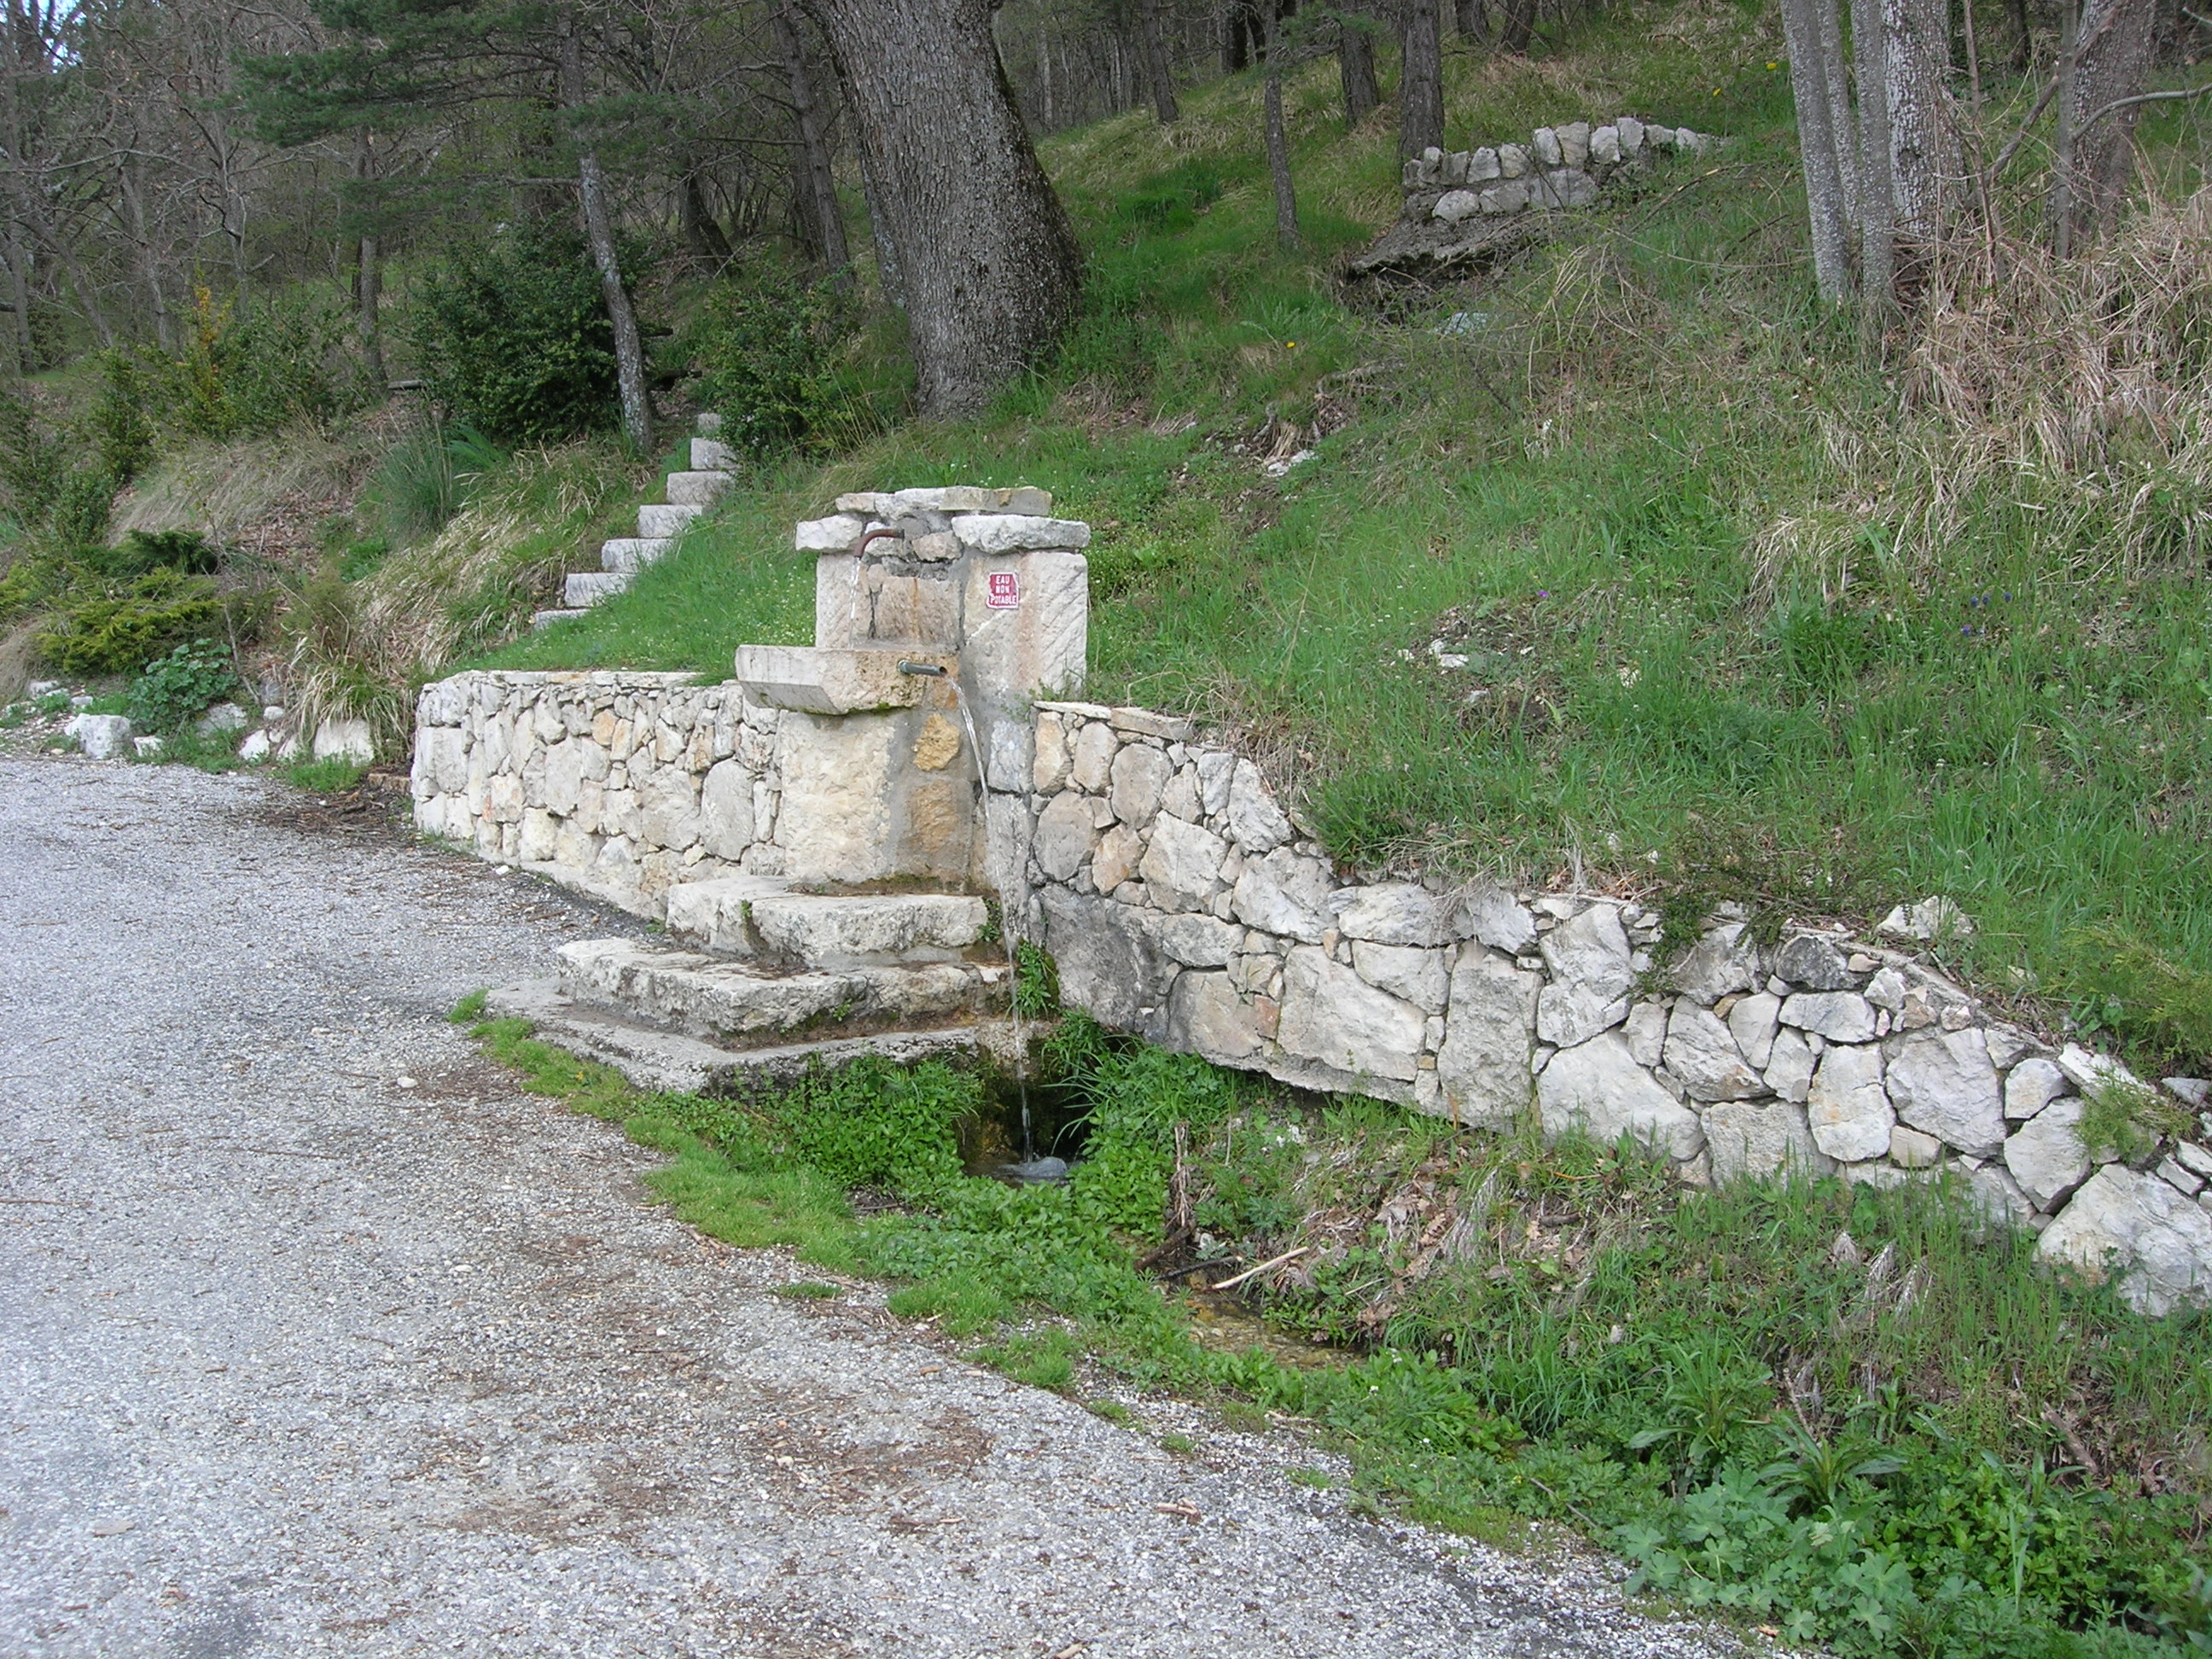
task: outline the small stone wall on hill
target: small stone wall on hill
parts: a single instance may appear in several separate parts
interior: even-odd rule
[[[1996,1018],[1972,994],[1908,952],[1808,929],[1764,947],[1741,920],[1722,918],[1678,961],[1659,961],[1660,919],[1635,902],[1601,896],[1339,883],[1322,848],[1300,833],[1249,761],[1195,739],[1187,722],[1143,710],[1064,702],[1039,704],[1030,753],[993,756],[997,853],[1026,884],[1025,928],[1056,957],[1064,998],[1106,1023],[1171,1048],[1319,1090],[1371,1095],[1480,1127],[1504,1127],[1534,1104],[1549,1135],[1577,1128],[1609,1144],[1626,1133],[1696,1186],[1794,1167],[1887,1187],[1950,1170],[1989,1216],[2039,1230],[2044,1253],[2095,1270],[2118,1250],[2130,1301],[2154,1313],[2212,1290],[2212,1152],[2184,1140],[2143,1170],[2094,1158],[2078,1136],[2085,1089],[2142,1085],[2114,1062],[2072,1046],[2057,1048]]]
[[[1509,143],[1448,154],[1432,147],[1404,164],[1401,180],[1407,195],[1407,217],[1420,214],[1454,223],[1480,215],[1498,216],[1532,209],[1574,209],[1594,204],[1601,189],[1625,167],[1634,167],[1662,151],[1701,153],[1718,142],[1711,137],[1623,116],[1597,127],[1583,121],[1535,129],[1526,144]]]
[[[1401,178],[1407,196],[1400,218],[1373,246],[1347,263],[1347,275],[1365,279],[1436,278],[1492,262],[1541,239],[1545,212],[1590,207],[1613,183],[1640,172],[1661,152],[1703,153],[1722,141],[1686,128],[1672,128],[1624,115],[1599,125],[1580,121],[1535,130],[1526,141],[1449,153],[1432,147],[1405,163]]]
[[[775,842],[780,799],[778,711],[747,703],[737,684],[697,684],[696,675],[626,672],[472,672],[428,684],[419,696],[412,781],[419,830],[473,846],[482,855],[543,873],[642,914],[659,915],[659,899],[672,884],[738,872],[783,874],[783,849]]]

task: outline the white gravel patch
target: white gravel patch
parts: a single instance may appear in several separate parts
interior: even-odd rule
[[[288,825],[296,798],[272,781],[59,760],[0,759],[0,1654],[40,1656],[1699,1656],[1737,1650],[1728,1634],[1626,1610],[1600,1558],[1532,1561],[1346,1514],[1340,1497],[1292,1484],[1285,1469],[1332,1465],[1285,1435],[1231,1436],[1182,1406],[1147,1404],[1148,1434],[966,1364],[871,1304],[778,1299],[770,1287],[811,1273],[781,1252],[727,1250],[654,1208],[637,1177],[653,1160],[609,1127],[522,1094],[442,1017],[467,990],[548,971],[554,945],[632,927],[536,884],[389,833]],[[1203,1443],[1199,1457],[1170,1456],[1152,1436],[1181,1425]]]

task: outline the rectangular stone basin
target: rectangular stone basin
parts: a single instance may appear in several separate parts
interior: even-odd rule
[[[932,676],[901,674],[897,665],[902,660],[956,672],[957,658],[904,651],[746,645],[736,655],[736,676],[751,698],[769,706],[818,714],[836,715],[919,706],[937,682]]]

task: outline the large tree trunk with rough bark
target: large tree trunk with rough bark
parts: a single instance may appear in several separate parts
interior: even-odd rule
[[[1428,147],[1442,148],[1444,127],[1442,99],[1438,0],[1406,0],[1402,14],[1402,57],[1399,97],[1401,118],[1401,160],[1419,156]]]
[[[1171,125],[1179,120],[1180,113],[1175,91],[1172,70],[1160,25],[1159,0],[1139,0],[1139,21],[1148,80],[1157,118],[1162,125]]]
[[[799,28],[788,12],[780,9],[773,15],[772,22],[778,52],[782,60],[799,142],[794,165],[794,180],[819,255],[841,287],[849,284],[849,254],[839,201],[836,191],[823,118]]]
[[[898,268],[923,410],[936,416],[972,414],[1055,343],[1075,311],[1080,257],[1066,215],[1038,162],[1003,72],[990,28],[989,0],[813,0],[813,8],[836,48],[863,156]]]
[[[580,208],[586,237],[612,326],[623,431],[640,453],[650,453],[654,439],[640,330],[621,273],[602,167],[595,149],[580,147],[577,153]],[[576,21],[573,12],[562,11],[557,21],[562,102],[570,111],[583,109],[587,99]]]
[[[1848,232],[1841,176],[1820,10],[1834,0],[1783,0],[1783,16],[1806,191],[1816,285],[1822,298],[1832,303],[1843,301],[1849,291]]]
[[[1881,0],[1850,0],[1859,102],[1857,128],[1861,288],[1867,304],[1879,312],[1894,299],[1894,208],[1889,126],[1889,74],[1886,37],[1881,21]]]
[[[1881,0],[1889,76],[1889,115],[1895,230],[1909,244],[1929,244],[1940,240],[1956,206],[1962,166],[1949,90],[1949,22],[1947,0]]]
[[[2054,167],[2051,214],[2056,251],[2063,258],[2109,222],[2126,187],[2133,158],[2133,134],[2142,106],[2124,104],[2142,92],[2151,61],[2155,12],[2153,0],[2088,0],[2081,15],[2077,43],[2062,64],[2066,72],[2059,93],[2059,122],[2063,141]]]
[[[1338,57],[1347,126],[1356,126],[1380,103],[1380,90],[1376,74],[1372,31],[1368,20],[1352,7],[1341,7],[1338,27]]]

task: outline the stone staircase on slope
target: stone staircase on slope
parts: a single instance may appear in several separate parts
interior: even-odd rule
[[[734,483],[733,452],[709,434],[690,439],[690,470],[672,471],[665,478],[666,503],[643,504],[638,510],[638,535],[606,540],[601,548],[601,571],[569,573],[564,579],[562,608],[543,610],[533,616],[533,626],[540,629],[585,615],[589,609],[630,586],[637,572],[665,555],[694,521],[715,504]]]
[[[491,994],[492,1012],[530,1019],[551,1042],[613,1066],[641,1087],[717,1093],[742,1074],[790,1081],[817,1062],[830,1067],[868,1054],[902,1061],[981,1048],[1006,1054],[1009,975],[1005,958],[983,943],[988,916],[981,899],[952,892],[827,893],[800,891],[783,879],[738,875],[672,886],[666,897],[667,928],[684,948],[661,948],[621,939],[586,939],[561,947],[559,975]]]

